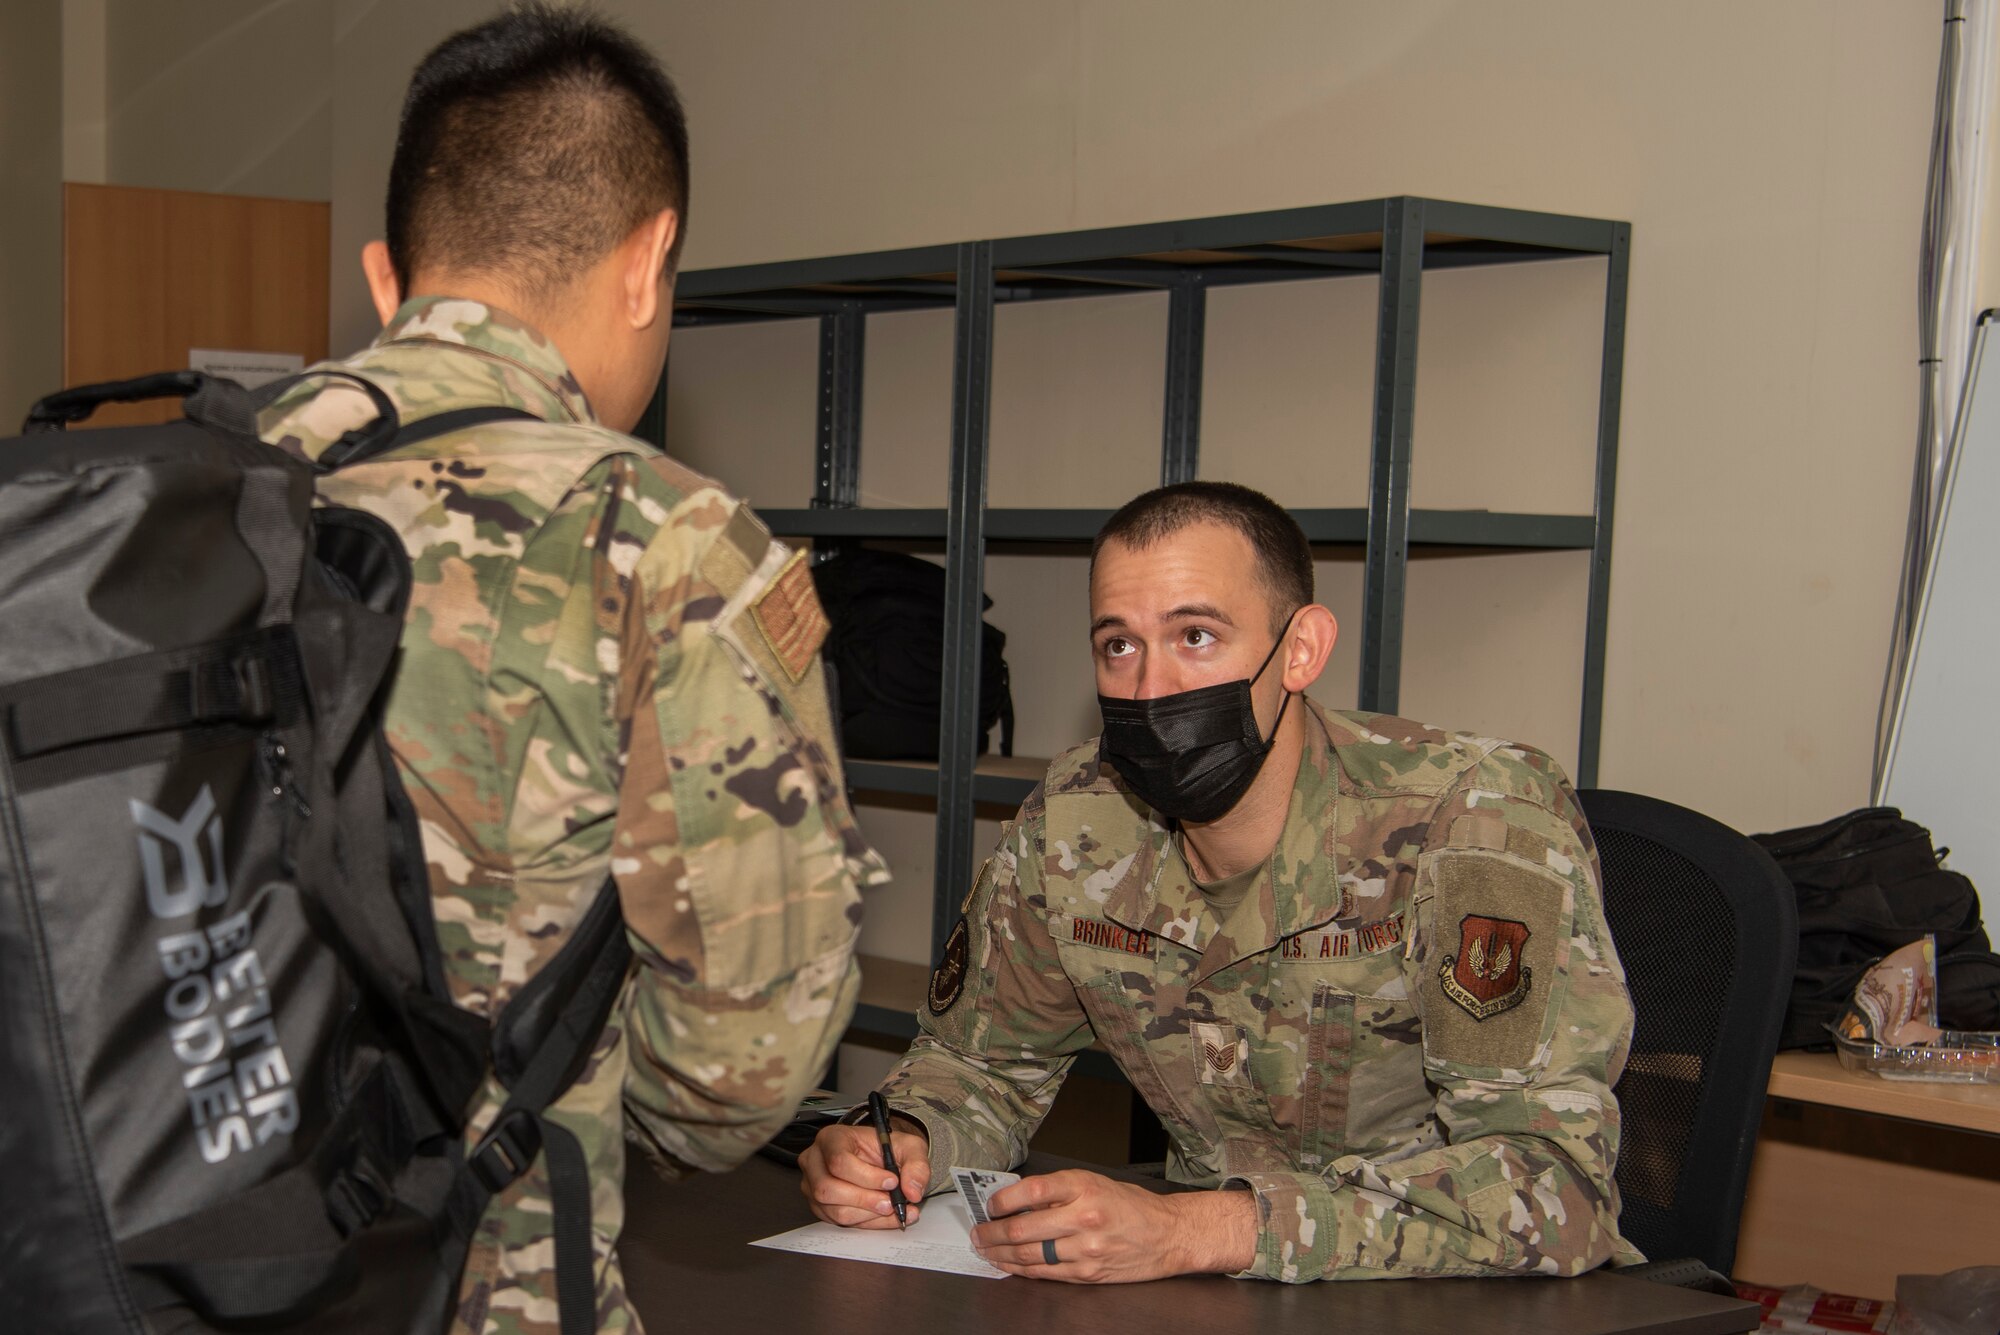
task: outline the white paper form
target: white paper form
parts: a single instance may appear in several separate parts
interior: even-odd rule
[[[923,1202],[919,1219],[906,1230],[870,1230],[847,1228],[817,1222],[749,1244],[753,1246],[986,1278],[1007,1278],[1007,1273],[988,1264],[973,1251],[970,1237],[971,1221],[964,1201],[954,1192],[946,1192]]]

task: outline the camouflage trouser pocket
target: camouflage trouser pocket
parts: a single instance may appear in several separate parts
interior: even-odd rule
[[[1301,1083],[1300,1160],[1302,1167],[1317,1168],[1344,1153],[1348,1116],[1350,1067],[1352,1055],[1356,998],[1321,981],[1315,987],[1306,1046],[1305,1067]]]

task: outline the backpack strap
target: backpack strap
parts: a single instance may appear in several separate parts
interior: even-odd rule
[[[41,678],[9,691],[0,713],[9,753],[23,760],[88,742],[224,722],[251,724],[280,719],[288,722],[302,713],[305,685],[296,642],[289,626],[271,627],[198,646],[152,652]]]
[[[360,374],[333,367],[318,367],[257,390],[253,401],[258,410],[267,407],[308,378],[331,378],[351,382],[365,393],[376,410],[376,418],[345,433],[330,444],[312,464],[323,474],[371,460],[396,449],[487,422],[511,420],[543,421],[525,410],[495,405],[476,406],[430,415],[406,426],[394,404],[379,386]]]
[[[550,1186],[561,1335],[593,1335],[596,1325],[589,1166],[577,1137],[544,1114],[580,1075],[622,989],[632,957],[614,881],[608,879],[572,937],[531,982],[513,997],[494,1023],[495,1068],[510,1096],[483,1138],[468,1155],[453,1192],[450,1219],[468,1238],[491,1199],[527,1172],[538,1154],[546,1154]]]
[[[320,458],[307,460],[318,472],[329,472],[346,462],[350,454],[358,450],[377,452],[386,447],[383,442],[394,437],[400,428],[400,417],[393,403],[381,388],[359,374],[329,366],[309,369],[297,375],[273,382],[252,393],[253,406],[260,413],[297,386],[311,379],[326,378],[345,380],[357,386],[367,395],[377,415],[363,425],[349,430],[329,445]]]
[[[494,405],[463,408],[425,417],[390,434],[378,434],[349,443],[349,436],[344,436],[321,456],[320,462],[328,472],[376,459],[396,449],[420,443],[449,433],[492,422],[521,420],[539,422],[543,420],[522,409]]]

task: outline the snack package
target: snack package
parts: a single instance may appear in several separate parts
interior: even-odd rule
[[[1895,1319],[1896,1303],[1829,1293],[1808,1284],[1782,1288],[1736,1283],[1737,1296],[1760,1305],[1764,1310],[1760,1331],[1782,1331],[1792,1335],[1880,1335],[1891,1330]]]
[[[1936,1013],[1937,982],[1934,938],[1926,936],[1887,955],[1864,975],[1846,1012],[1831,1028],[1841,1062],[1847,1069],[1873,1072],[1886,1078],[1956,1082],[2000,1082],[2000,1032],[1969,1032],[1940,1029]]]

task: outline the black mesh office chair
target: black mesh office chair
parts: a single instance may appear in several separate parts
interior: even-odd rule
[[[1621,1231],[1655,1263],[1694,1258],[1725,1277],[1733,1265],[1740,1215],[1770,1069],[1793,978],[1798,942],[1796,903],[1791,887],[1768,854],[1746,837],[1699,813],[1653,798],[1618,791],[1586,790],[1577,794],[1599,848],[1607,917],[1637,1011],[1631,1058],[1616,1088],[1623,1129],[1616,1175],[1622,1198]]]

